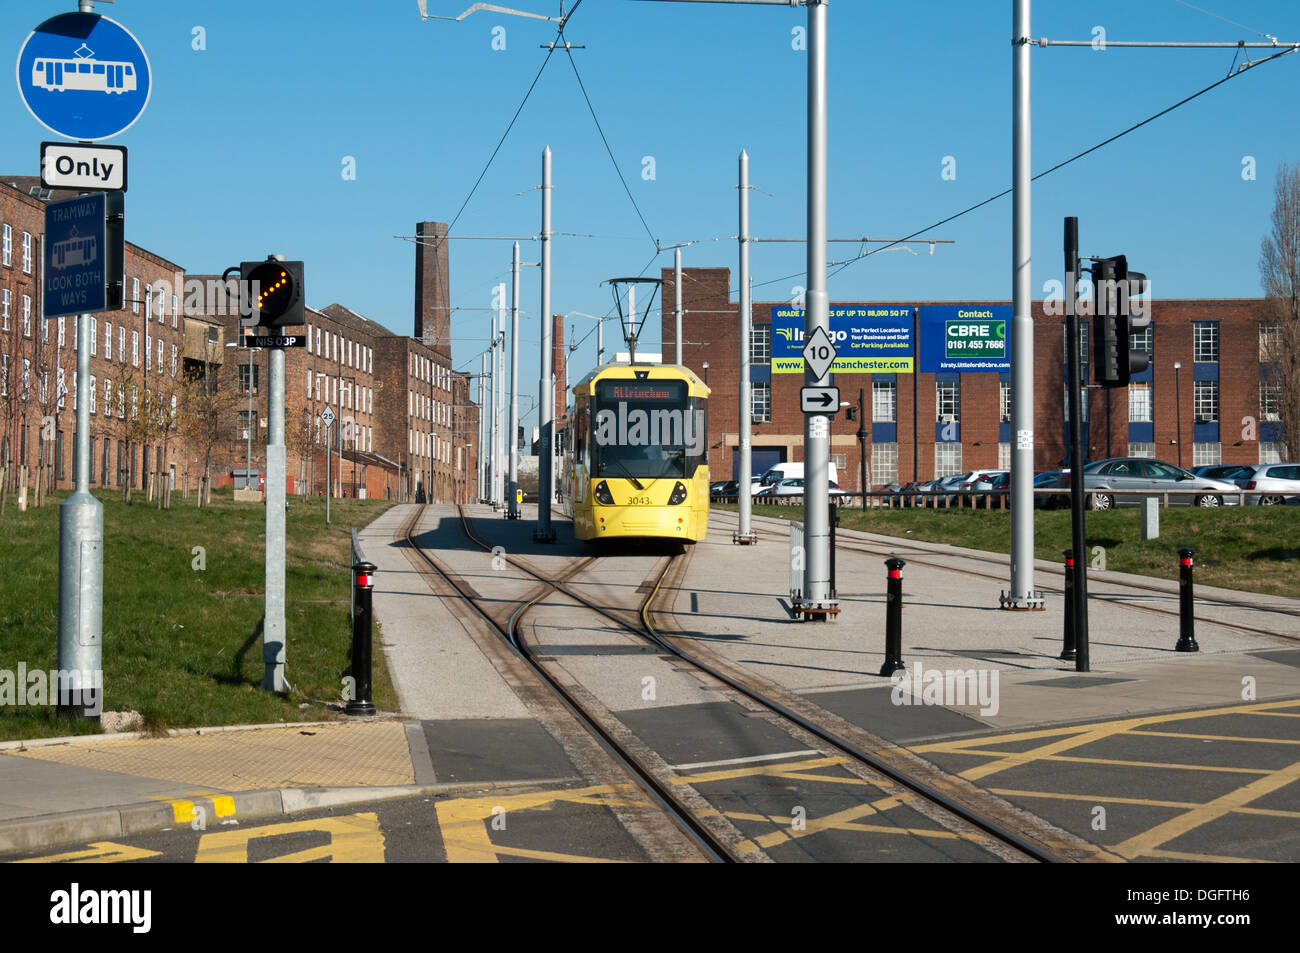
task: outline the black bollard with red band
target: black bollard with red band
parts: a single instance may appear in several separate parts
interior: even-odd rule
[[[1072,549],[1068,549],[1062,552],[1065,559],[1064,592],[1063,649],[1059,656],[1060,660],[1074,660],[1076,656],[1076,641],[1073,604],[1074,600],[1073,582],[1074,562]]]
[[[353,565],[355,596],[353,611],[352,656],[351,674],[353,679],[352,696],[347,703],[345,711],[351,715],[372,715],[377,712],[372,700],[372,610],[374,577],[376,565],[363,561]]]
[[[1180,615],[1180,634],[1175,650],[1179,652],[1196,652],[1200,650],[1195,638],[1195,624],[1193,598],[1193,563],[1194,550],[1182,547],[1179,551],[1180,576],[1179,581]]]
[[[887,599],[885,659],[880,671],[881,676],[890,677],[896,672],[905,670],[905,666],[901,658],[902,596],[902,571],[905,561],[897,557],[893,557],[885,561],[887,569]]]

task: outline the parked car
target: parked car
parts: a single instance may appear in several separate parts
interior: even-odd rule
[[[1284,503],[1300,504],[1300,464],[1289,463],[1287,464],[1264,464],[1251,467],[1249,475],[1237,480],[1238,486],[1248,491],[1263,491],[1265,495],[1245,497],[1248,505],[1276,505]]]
[[[1011,475],[1009,471],[1001,471],[978,480],[976,486],[977,493],[973,501],[975,506],[989,508],[1010,507],[1009,495],[1004,503],[1000,497],[1007,494],[1010,489],[1010,483]]]
[[[770,499],[774,497],[803,496],[805,491],[805,482],[803,478],[793,478],[784,480],[760,489],[755,495],[755,499],[763,498]],[[828,492],[830,496],[844,495],[844,491],[833,481],[829,481],[829,488]]]
[[[1046,489],[1057,489],[1065,492],[1058,494],[1050,494],[1034,493],[1034,508],[1049,509],[1069,508],[1070,504],[1070,498],[1068,494],[1070,487],[1070,471],[1065,471],[1050,471],[1036,474],[1033,483],[1035,490]]]
[[[1254,465],[1203,465],[1190,468],[1189,472],[1203,478],[1233,482],[1248,479],[1256,468]]]
[[[1239,497],[1238,487],[1232,483],[1199,477],[1175,465],[1154,459],[1126,457],[1096,461],[1083,467],[1084,488],[1095,509],[1109,509],[1117,505],[1140,503],[1144,495],[1138,491],[1179,491],[1169,495],[1170,505],[1196,505],[1204,507],[1237,504]]]

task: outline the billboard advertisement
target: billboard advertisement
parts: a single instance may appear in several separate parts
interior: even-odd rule
[[[904,305],[864,305],[849,307],[829,307],[829,333],[838,353],[831,367],[831,373],[911,373],[914,369],[912,330],[912,307]],[[774,306],[771,310],[771,374],[804,373],[804,309],[787,306]]]
[[[926,373],[949,372],[1002,372],[1010,370],[1010,330],[1012,326],[1012,305],[933,305],[920,307],[919,327],[921,340],[920,369]]]

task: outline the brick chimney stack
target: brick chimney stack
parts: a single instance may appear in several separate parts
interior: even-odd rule
[[[432,347],[447,358],[451,358],[450,323],[449,260],[448,225],[440,222],[419,222],[416,229],[417,239],[416,252],[414,338],[421,339],[428,335]]]

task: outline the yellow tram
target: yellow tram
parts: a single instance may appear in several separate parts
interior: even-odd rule
[[[652,364],[606,364],[594,370],[574,387],[572,485],[573,522],[576,538],[589,541],[618,538],[661,538],[692,542],[706,538],[709,503],[707,416],[708,387],[685,366]]]

